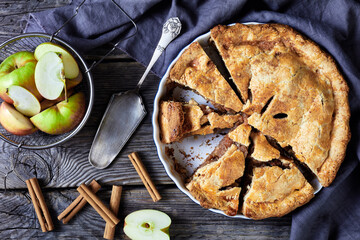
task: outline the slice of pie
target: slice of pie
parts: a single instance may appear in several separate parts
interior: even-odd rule
[[[186,186],[194,198],[198,200],[203,207],[208,208],[214,208],[222,210],[228,215],[237,215],[239,203],[239,198],[241,190],[240,183],[240,178],[243,176],[245,167],[245,158],[247,154],[247,147],[241,143],[247,144],[248,139],[250,135],[251,127],[246,124],[240,124],[225,136],[215,148],[205,161],[195,172],[191,178],[190,182]],[[243,135],[240,137],[237,135],[239,134]]]
[[[209,107],[204,105],[199,105],[196,101],[192,100],[187,103],[171,101],[162,101],[160,105],[159,123],[161,136],[161,141],[164,143],[170,143],[182,140],[185,137],[192,135],[205,135],[214,133],[216,129],[232,128],[236,123],[244,121],[241,114],[230,115],[226,114],[219,114]]]
[[[242,208],[242,212],[245,216],[256,220],[271,217],[280,217],[307,203],[314,195],[314,189],[305,178],[296,166],[290,161],[280,158],[281,164],[278,166],[262,166],[254,168],[252,174],[252,181],[246,194],[245,194]]]
[[[204,208],[213,208],[222,210],[228,215],[232,216],[237,214],[239,203],[239,197],[241,189],[236,182],[243,174],[245,166],[245,158],[243,152],[233,143],[218,160],[208,162],[196,170],[192,177],[190,182],[186,186],[194,198],[197,199]]]
[[[252,74],[249,63],[252,57],[262,52],[258,44],[246,45],[242,43],[247,40],[244,38],[245,34],[241,32],[243,29],[235,27],[229,27],[220,25],[211,29],[211,35],[210,42],[214,43],[224,62],[226,67],[230,74],[232,80],[241,94],[242,99],[245,103],[249,98],[248,91],[249,84]]]
[[[220,73],[214,64],[207,55],[198,42],[193,42],[185,51],[171,69],[170,73],[169,82],[175,82],[183,86],[191,89],[198,93],[213,104],[218,109],[232,110],[234,112],[239,112],[242,108],[242,103],[228,83]]]
[[[315,174],[323,186],[328,186],[333,180],[344,158],[347,144],[350,138],[349,123],[348,87],[338,70],[332,58],[311,41],[296,32],[288,26],[276,24],[268,24],[250,25],[236,24],[232,26],[218,26],[211,31],[212,37],[242,95],[246,97],[246,90],[250,90],[251,95],[242,111],[251,116],[247,119],[249,124],[263,133],[273,138],[284,148],[292,151],[296,158],[307,165]]]

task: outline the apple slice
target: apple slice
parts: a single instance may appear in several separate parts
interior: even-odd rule
[[[68,101],[63,101],[49,108],[30,118],[30,120],[37,128],[46,133],[55,135],[58,134],[62,134],[72,130],[74,128],[80,123],[85,113],[85,95],[81,92],[73,95],[66,100]]]
[[[71,79],[76,78],[79,74],[79,68],[77,63],[73,56],[65,49],[64,48],[60,46],[50,42],[46,42],[41,44],[36,47],[34,54],[35,58],[39,61],[44,54],[48,52],[55,52],[59,54],[62,59],[64,64],[65,76],[66,78]]]
[[[38,100],[31,92],[24,88],[20,86],[13,85],[8,88],[7,93],[9,97],[13,100],[13,104],[18,111],[23,114],[30,117],[35,115],[39,113],[41,109],[41,106],[39,101]]]
[[[16,135],[27,135],[33,133],[37,130],[28,118],[23,115],[19,112],[11,105],[3,101],[0,107],[0,122],[3,127],[9,132]]]
[[[169,233],[169,229],[171,222],[171,220],[169,216],[161,211],[149,209],[142,210],[136,211],[130,214],[125,218],[124,229],[124,233],[130,238],[134,240],[170,240]]]
[[[63,90],[65,86],[64,67],[62,59],[58,55],[57,53],[53,52],[47,52],[40,58],[36,66],[35,71],[35,83],[38,90],[43,97],[50,100],[54,100],[59,97]]]

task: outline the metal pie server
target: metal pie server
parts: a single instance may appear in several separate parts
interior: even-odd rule
[[[105,168],[114,160],[147,113],[140,95],[139,96],[139,91],[143,82],[154,64],[167,46],[173,39],[177,37],[181,30],[181,21],[176,17],[174,18],[170,18],[163,26],[162,31],[162,35],[149,64],[134,90],[130,90],[122,93],[113,94],[108,105],[96,134],[91,147],[89,155],[89,162],[95,167],[101,169]]]

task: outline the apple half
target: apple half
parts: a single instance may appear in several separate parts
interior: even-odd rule
[[[5,129],[9,132],[16,135],[26,135],[34,133],[37,130],[28,118],[19,112],[10,104],[6,102],[2,102],[0,108],[0,122],[4,129]]]
[[[46,133],[54,135],[62,134],[72,130],[79,124],[84,116],[85,112],[85,105],[86,105],[84,93],[80,92],[73,95],[66,100],[62,101],[30,118],[30,121],[40,130]]]
[[[160,211],[156,210],[148,209],[140,210],[134,212],[130,214],[125,218],[124,225],[124,233],[130,238],[134,240],[170,240],[169,233],[169,229],[171,222],[171,218],[166,214]]]
[[[35,115],[39,113],[41,109],[41,106],[39,101],[38,100],[31,92],[24,88],[20,86],[13,85],[8,88],[7,93],[10,99],[12,99],[14,107],[21,113],[25,115],[30,117]]]
[[[47,52],[40,58],[36,66],[35,71],[35,83],[38,90],[43,97],[50,100],[54,100],[60,96],[65,87],[64,65],[62,60],[57,53],[53,52]]]
[[[8,97],[7,92],[8,87],[15,85],[21,86],[25,88],[31,92],[41,102],[42,98],[36,87],[34,77],[35,67],[37,62],[35,58],[33,53],[24,51],[22,52],[18,52],[6,58],[0,65],[0,97],[5,101],[11,104],[14,102]]]
[[[73,56],[65,49],[62,47],[56,44],[50,42],[46,42],[37,46],[34,53],[35,58],[39,61],[42,57],[42,56],[48,52],[55,52],[59,54],[63,61],[64,65],[65,77],[69,79],[71,79],[76,78],[79,74],[79,68],[77,63]]]

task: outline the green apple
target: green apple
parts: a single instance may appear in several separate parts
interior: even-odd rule
[[[9,98],[13,100],[13,104],[18,111],[23,114],[30,117],[35,115],[39,113],[41,109],[40,103],[38,100],[31,92],[24,88],[20,86],[13,85],[8,88],[7,93],[9,97]]]
[[[82,71],[80,71],[77,77],[73,79],[66,79],[66,87],[67,89],[71,89],[78,85],[79,84],[80,84],[83,78],[83,76],[81,72]]]
[[[9,132],[16,135],[27,135],[33,133],[37,130],[28,118],[23,115],[19,112],[10,104],[6,102],[2,102],[0,108],[0,122],[4,129],[5,129]]]
[[[57,53],[53,52],[46,52],[39,60],[36,66],[35,71],[35,83],[38,90],[43,97],[50,100],[54,100],[60,96],[65,87],[64,65],[62,60]]]
[[[5,101],[12,104],[13,102],[6,93],[8,88],[13,85],[21,86],[25,88],[31,92],[40,102],[42,98],[36,87],[34,77],[35,67],[37,62],[35,58],[33,53],[29,52],[18,52],[6,58],[0,65],[0,97]]]
[[[149,209],[142,210],[136,211],[130,214],[125,218],[124,225],[124,232],[130,239],[137,240],[170,240],[169,233],[169,229],[171,222],[171,220],[169,216],[161,211]]]
[[[59,54],[62,59],[64,64],[65,76],[66,78],[71,79],[76,78],[79,74],[79,68],[77,63],[73,56],[65,49],[62,47],[53,43],[49,42],[45,42],[37,46],[34,53],[35,57],[38,61],[45,53],[50,52],[55,52]]]
[[[73,95],[66,100],[59,103],[49,108],[30,118],[30,121],[40,130],[46,133],[55,135],[58,134],[62,134],[72,130],[74,128],[80,123],[85,113],[85,95],[81,92]]]
[[[41,107],[41,111],[42,111],[50,107],[51,107],[60,102],[66,100],[66,97],[72,95],[74,91],[74,89],[69,89],[67,92],[67,96],[65,96],[65,92],[63,91],[59,97],[57,99],[53,100],[44,99],[44,100],[40,102]]]

